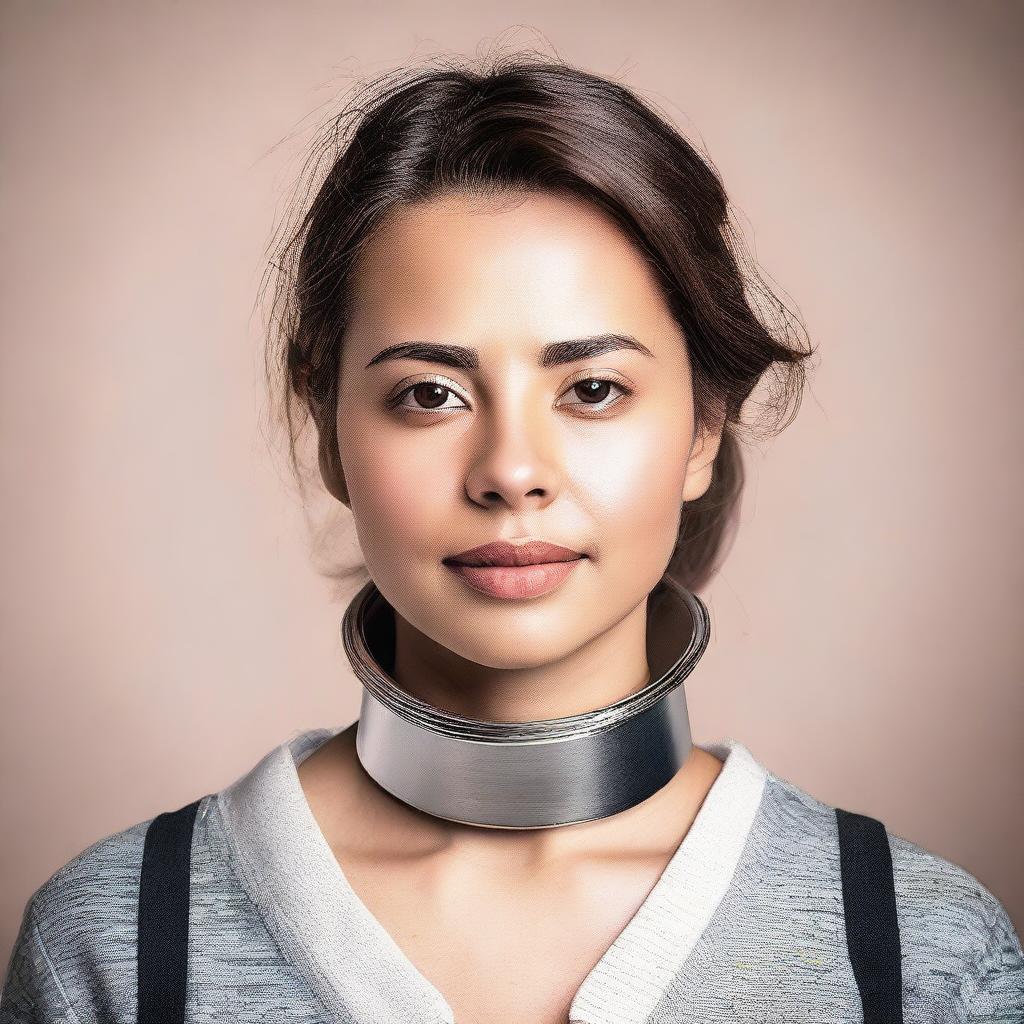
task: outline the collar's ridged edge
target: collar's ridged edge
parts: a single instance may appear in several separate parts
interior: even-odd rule
[[[393,610],[371,579],[367,582],[350,602],[343,618],[341,630],[344,648],[354,673],[385,714],[394,715],[429,732],[435,732],[445,737],[512,742],[562,738],[568,739],[613,729],[662,701],[688,678],[706,652],[711,633],[709,610],[700,597],[669,577],[663,577],[660,601],[669,601],[661,613],[669,609],[676,620],[670,633],[675,641],[676,634],[687,637],[685,646],[662,664],[658,672],[641,689],[604,707],[562,717],[528,722],[497,722],[472,718],[436,707],[404,689],[379,663],[373,652],[367,635],[368,623],[375,615],[393,616]],[[682,621],[684,614],[692,625],[689,631]]]
[[[725,762],[684,839],[646,900],[577,992],[569,1011],[570,1024],[640,1024],[649,1018],[696,945],[728,889],[744,849],[765,790],[767,771],[738,740],[727,738],[717,743],[696,744]]]

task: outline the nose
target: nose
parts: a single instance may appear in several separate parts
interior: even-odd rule
[[[483,426],[482,452],[466,475],[466,493],[473,502],[487,508],[503,501],[513,512],[534,507],[543,508],[550,504],[557,495],[561,480],[561,468],[553,453],[555,445],[550,426],[546,426],[539,410],[533,409],[515,417],[495,417]]]

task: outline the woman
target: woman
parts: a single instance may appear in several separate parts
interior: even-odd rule
[[[1017,1019],[1024,1010],[1024,968],[1019,941],[1001,903],[965,870],[889,833],[875,819],[827,806],[765,769],[739,741],[692,744],[682,684],[707,645],[707,612],[697,596],[725,552],[743,480],[737,437],[746,400],[772,370],[767,408],[781,417],[798,399],[804,358],[794,317],[738,261],[723,189],[714,171],[672,127],[620,85],[567,66],[517,59],[484,71],[429,68],[391,79],[352,106],[352,128],[284,254],[279,316],[285,411],[294,448],[294,401],[314,420],[322,482],[351,511],[370,578],[345,612],[344,647],[364,688],[361,717],[346,728],[307,731],[283,743],[230,787],[96,843],[57,873],[31,897],[10,968],[0,1020],[473,1022],[960,1021]]]

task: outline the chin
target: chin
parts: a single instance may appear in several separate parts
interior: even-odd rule
[[[511,670],[537,668],[558,661],[581,647],[593,637],[598,619],[586,597],[578,595],[559,596],[552,594],[536,599],[520,601],[499,601],[479,595],[466,587],[466,595],[458,595],[447,589],[430,596],[421,607],[426,611],[423,618],[407,619],[414,627],[463,659],[489,668]]]
[[[568,655],[584,643],[587,638],[581,638],[580,643],[567,645],[565,635],[559,636],[557,643],[551,643],[551,636],[546,638],[550,646],[535,642],[528,637],[511,633],[497,642],[492,635],[468,639],[464,647],[456,652],[462,657],[476,664],[499,670],[520,670],[537,669],[556,662]]]

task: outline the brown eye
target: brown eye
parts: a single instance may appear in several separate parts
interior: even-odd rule
[[[389,404],[394,408],[409,411],[445,411],[462,408],[467,406],[446,404],[450,398],[460,398],[453,390],[437,382],[427,380],[410,385],[401,391]]]
[[[613,383],[606,380],[591,379],[575,384],[574,389],[575,393],[586,403],[599,403],[606,398]]]
[[[411,391],[417,402],[428,408],[436,408],[444,404],[445,396],[451,392],[443,386],[428,382],[416,385]]]
[[[592,415],[591,410],[599,413],[609,409],[633,393],[632,389],[617,381],[601,378],[585,378],[572,385],[566,393],[574,395],[580,400],[561,403],[575,407],[585,415]],[[616,389],[621,393],[608,399],[612,389]]]

